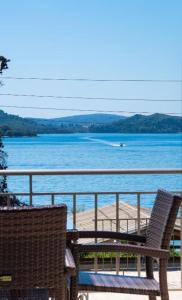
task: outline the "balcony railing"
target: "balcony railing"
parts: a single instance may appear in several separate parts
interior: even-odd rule
[[[145,202],[150,197],[154,198],[156,191],[88,191],[75,192],[69,191],[34,191],[34,177],[39,176],[86,176],[90,175],[94,176],[111,175],[135,175],[139,176],[144,175],[182,175],[182,169],[132,169],[128,170],[118,169],[102,169],[98,170],[0,170],[0,176],[7,176],[7,178],[14,176],[22,177],[28,177],[27,192],[18,192],[14,191],[0,194],[7,201],[7,205],[10,205],[10,197],[15,196],[19,199],[23,199],[29,205],[41,205],[43,197],[49,198],[49,204],[53,204],[65,201],[69,209],[68,211],[69,227],[88,230],[109,230],[127,232],[135,232],[139,234],[146,229],[150,215],[150,208],[146,208]],[[181,207],[178,216],[175,228],[174,235],[171,245],[179,254],[180,259],[179,259],[177,264],[171,263],[168,267],[174,267],[180,270],[179,286],[176,289],[182,289],[182,205]],[[126,217],[121,217],[122,205],[128,201],[129,197],[132,198],[130,209],[134,212]],[[102,206],[99,206],[101,197],[106,197],[112,206],[112,216],[105,214],[104,216],[104,209],[108,209],[108,207],[103,208],[103,200],[102,202]],[[116,256],[115,261],[116,272],[122,271],[125,272],[129,270],[128,258],[126,258],[127,262],[125,266],[121,269],[120,264],[120,258]],[[136,264],[132,264],[139,274],[142,270],[142,262],[140,257],[137,257]],[[88,198],[90,202],[89,211],[84,209],[80,205],[82,201],[86,202]],[[101,266],[97,257],[95,257],[93,267],[97,271]],[[82,221],[85,213],[87,213],[87,223]],[[182,188],[179,190],[172,190],[176,193],[182,194]],[[142,216],[146,211],[146,217]],[[177,238],[179,243],[175,242]],[[102,268],[104,265],[102,262]]]

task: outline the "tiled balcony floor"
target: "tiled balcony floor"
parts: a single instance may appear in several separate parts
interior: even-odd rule
[[[89,300],[133,300],[147,300],[148,298],[148,296],[133,295],[126,294],[108,293],[90,293],[89,296]],[[168,281],[169,289],[178,289],[180,288],[181,272],[179,271],[172,271],[168,272]],[[182,300],[182,290],[180,291],[171,291],[169,292],[170,296],[170,300]],[[130,273],[129,272],[124,275],[134,275],[134,272]],[[157,273],[155,273],[155,277],[157,278]],[[160,297],[157,297],[157,299],[160,299]],[[143,276],[145,275],[143,274],[142,274]]]
[[[124,300],[147,300],[148,298],[148,296],[132,295],[127,294],[123,294],[105,293],[90,293],[89,296],[89,300]],[[170,300],[181,300],[182,298],[182,291],[177,291],[179,292],[170,292]],[[160,300],[160,297],[158,297],[156,298]]]

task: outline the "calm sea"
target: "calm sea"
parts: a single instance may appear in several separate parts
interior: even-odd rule
[[[51,135],[39,135],[38,137],[4,138],[5,149],[8,154],[8,167],[12,169],[67,169],[88,168],[92,169],[97,168],[119,168],[123,169],[142,168],[178,168],[182,167],[182,134],[75,134],[55,135]],[[115,175],[113,176],[40,176],[34,178],[33,183],[33,190],[39,192],[61,191],[65,192],[80,191],[148,191],[154,191],[159,188],[165,188],[169,190],[182,190],[182,175],[134,175],[130,176],[126,175]],[[28,192],[28,179],[24,177],[11,177],[9,180],[9,190],[13,192]],[[86,209],[91,207],[92,199],[80,198],[80,209]],[[112,197],[101,197],[100,201],[101,205],[113,202]],[[39,197],[34,199],[35,202],[42,203],[48,203],[49,199]],[[56,201],[67,201],[68,205],[71,203],[71,199],[58,197]],[[120,147],[120,143],[124,143],[124,147]]]

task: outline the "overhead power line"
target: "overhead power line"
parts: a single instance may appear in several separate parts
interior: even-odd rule
[[[47,95],[43,95],[27,94],[23,94],[5,93],[0,93],[0,96],[4,96],[19,97],[27,97],[40,98],[44,98],[63,99],[67,99],[86,100],[95,100],[114,101],[135,101],[154,102],[181,102],[181,100],[179,99],[160,99],[134,98],[124,98],[106,97],[94,97],[76,96],[65,96]]]
[[[86,109],[82,109],[64,108],[46,107],[41,107],[29,106],[25,106],[7,105],[0,105],[1,108],[10,108],[27,109],[44,110],[48,110],[63,111],[67,111],[82,112],[86,112],[103,113],[120,113],[137,114],[155,114],[156,112],[148,112],[144,111],[142,112],[130,111],[112,110],[106,110],[108,111],[102,110]],[[181,114],[176,112],[157,112],[158,113],[172,115],[180,115],[181,117]]]
[[[85,78],[70,78],[72,77],[66,78],[67,77],[59,78],[41,77],[24,77],[8,76],[4,76],[1,78],[11,80],[31,80],[50,81],[73,81],[92,82],[117,82],[144,82],[169,83],[181,83],[182,81],[182,80],[176,79],[103,79]]]

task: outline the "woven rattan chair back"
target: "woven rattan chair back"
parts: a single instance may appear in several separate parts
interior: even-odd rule
[[[63,281],[65,281],[64,270],[66,239],[66,205],[60,205],[58,206],[39,207],[35,208],[30,207],[22,208],[14,208],[0,209],[0,288],[17,289],[25,289],[38,287],[47,289],[64,287]]]
[[[181,198],[166,191],[162,190],[158,190],[158,191],[152,211],[150,220],[149,225],[147,229],[146,236],[146,246],[151,247],[168,249],[171,237],[174,227],[176,218],[180,203],[181,203]]]

